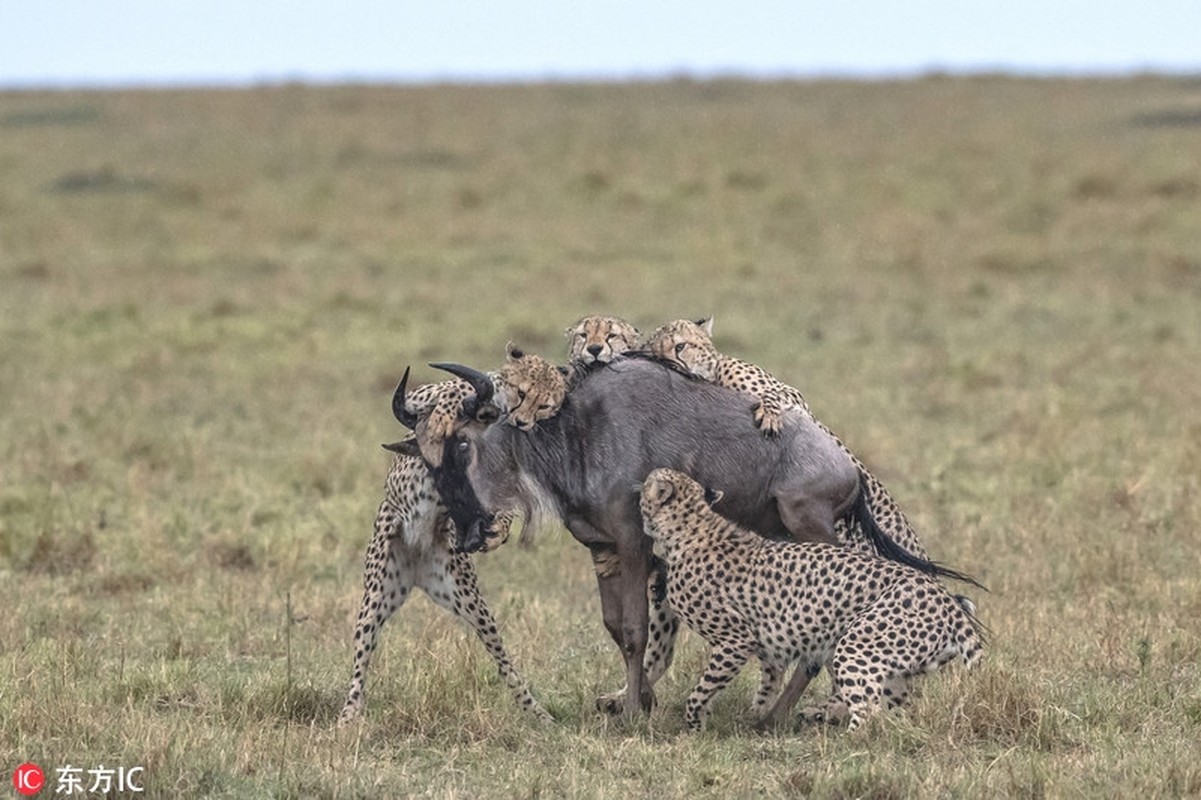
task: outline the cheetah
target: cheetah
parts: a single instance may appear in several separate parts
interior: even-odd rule
[[[640,331],[628,322],[612,316],[593,315],[584,317],[564,331],[568,341],[568,360],[575,376],[599,365],[610,363],[619,356],[637,348],[640,340]]]
[[[411,439],[384,446],[395,453],[385,484],[385,496],[378,509],[364,565],[364,592],[354,633],[355,649],[352,682],[337,724],[345,726],[363,713],[366,673],[383,625],[407,599],[414,587],[422,588],[435,603],[456,615],[473,629],[497,664],[500,675],[513,694],[519,706],[545,721],[551,717],[537,702],[507,654],[491,611],[480,592],[473,562],[467,554],[454,551],[455,528],[440,501],[429,469]],[[521,399],[509,411],[509,421],[521,429],[530,418],[557,410],[563,399],[561,374],[558,384],[544,375],[546,362],[509,347],[509,359],[495,377],[502,396]],[[465,400],[474,391],[466,381],[454,380],[424,386],[406,393],[403,414],[431,431],[451,431]],[[485,532],[485,550],[493,550],[507,540],[514,513],[499,513]],[[440,457],[440,448],[434,447],[431,454]]]
[[[507,360],[497,373],[496,381],[506,413],[506,421],[521,430],[529,431],[539,422],[557,414],[565,398],[567,389],[565,370],[558,368],[533,354],[527,354],[511,342],[506,347]]]
[[[870,515],[886,536],[910,554],[926,560],[928,555],[911,524],[882,483],[837,435],[814,417],[801,392],[777,379],[761,367],[720,353],[712,343],[713,318],[695,320],[676,320],[653,331],[641,350],[692,376],[748,394],[760,402],[754,411],[754,422],[767,436],[779,433],[782,413],[795,410],[809,417],[838,444],[851,460],[861,477],[861,486]],[[854,522],[841,520],[836,523],[836,533],[842,541],[863,552],[876,552],[872,542],[875,537],[869,536]]]
[[[770,541],[718,515],[706,500],[705,490],[689,476],[671,469],[652,470],[641,488],[640,507],[646,532],[662,549],[667,569],[666,597],[673,610],[711,646],[706,671],[686,702],[685,721],[691,731],[703,730],[713,696],[731,682],[752,655],[759,657],[764,675],[751,707],[760,718],[773,721],[788,713],[811,677],[825,665],[832,675],[833,693],[823,705],[803,709],[801,716],[807,722],[849,723],[850,730],[858,727],[872,714],[901,705],[908,696],[910,679],[959,658],[970,668],[983,653],[982,629],[969,600],[954,597],[933,578],[903,564],[829,544]],[[769,712],[786,669],[798,661],[797,673]]]

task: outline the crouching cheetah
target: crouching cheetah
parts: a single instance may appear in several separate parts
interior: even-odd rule
[[[813,419],[822,430],[829,434],[850,459],[860,474],[864,498],[871,517],[886,536],[912,555],[926,559],[927,554],[911,524],[882,483],[829,428],[814,418],[800,390],[780,381],[761,367],[721,353],[712,343],[713,318],[694,320],[677,320],[658,328],[647,340],[642,350],[689,375],[748,394],[759,402],[754,412],[754,423],[767,435],[775,435],[780,431],[781,415],[788,410],[795,410]],[[874,552],[872,538],[843,519],[836,524],[837,532],[846,543],[865,552]]]
[[[354,632],[355,651],[352,682],[338,721],[343,726],[359,716],[364,708],[366,674],[383,624],[405,603],[414,587],[421,588],[435,603],[456,615],[473,629],[497,664],[500,675],[520,706],[547,721],[550,717],[534,698],[504,648],[494,617],[480,592],[471,556],[452,550],[457,533],[434,487],[433,477],[411,439],[384,447],[396,453],[385,483],[385,496],[379,507],[364,564],[364,592]],[[507,420],[515,426],[526,430],[537,419],[557,411],[563,400],[563,377],[543,359],[509,348],[508,360],[495,377],[499,394],[509,405]],[[451,431],[465,400],[473,391],[469,383],[453,380],[423,386],[405,394],[405,407],[395,411],[432,431]],[[492,550],[506,540],[514,514],[500,513],[485,532],[485,550]]]
[[[667,570],[667,601],[680,617],[710,644],[710,660],[701,680],[687,700],[685,718],[689,730],[702,730],[713,696],[730,682],[752,655],[760,658],[764,678],[753,702],[753,711],[774,720],[787,713],[809,680],[824,664],[833,678],[833,693],[824,705],[803,710],[806,721],[848,722],[852,730],[873,713],[900,705],[908,695],[910,678],[960,657],[969,668],[980,658],[983,649],[980,627],[967,600],[955,598],[934,579],[902,564],[833,545],[769,541],[723,518],[709,507],[704,489],[688,475],[658,468],[644,482],[639,503],[647,534],[660,543]],[[792,662],[799,662],[793,681],[769,713],[763,713],[776,694],[785,671]]]

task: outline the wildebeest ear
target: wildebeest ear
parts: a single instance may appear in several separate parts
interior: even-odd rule
[[[403,455],[417,457],[421,456],[419,447],[415,438],[409,438],[398,442],[381,444],[384,449]]]
[[[713,332],[713,315],[709,316],[709,317],[696,320],[695,324],[703,330],[707,335],[712,336]]]
[[[479,404],[473,415],[475,420],[487,424],[491,424],[497,421],[500,416],[500,411],[497,406],[490,402]]]
[[[509,341],[506,346],[507,357],[511,360],[516,360],[520,359],[524,356],[524,352],[511,341]]]
[[[707,505],[711,507],[720,501],[724,496],[724,492],[720,490],[716,490],[706,486],[704,489],[704,499]]]

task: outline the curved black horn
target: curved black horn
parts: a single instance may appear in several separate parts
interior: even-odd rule
[[[407,367],[394,393],[392,400],[392,410],[395,417],[401,425],[411,430],[415,429],[417,422],[417,415],[409,411],[405,405],[405,393],[407,381],[411,370]]]
[[[471,384],[476,394],[477,403],[482,404],[491,400],[494,390],[493,382],[486,374],[462,365],[451,363],[430,363],[430,367],[448,372]]]

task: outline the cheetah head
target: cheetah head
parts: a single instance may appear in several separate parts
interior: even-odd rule
[[[497,385],[507,412],[506,421],[521,430],[531,430],[537,423],[558,413],[566,396],[566,378],[558,367],[550,364],[538,355],[525,353],[510,342],[507,346],[507,360],[498,373]]]
[[[634,349],[639,345],[640,333],[633,325],[615,317],[594,315],[585,317],[572,326],[566,329],[565,334],[568,340],[568,358],[571,363],[586,366],[609,363],[617,356]]]
[[[648,339],[642,349],[654,357],[673,365],[687,373],[708,381],[716,380],[720,355],[711,341],[713,318],[708,318],[693,321],[682,319],[671,322],[657,329]]]
[[[685,473],[665,468],[660,468],[651,472],[641,486],[640,507],[647,535],[654,539],[667,538],[688,526],[683,523],[684,518],[695,509],[709,507],[721,499],[722,493],[704,487]]]

